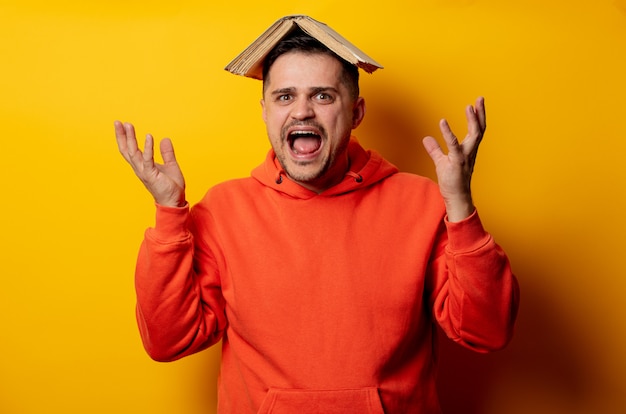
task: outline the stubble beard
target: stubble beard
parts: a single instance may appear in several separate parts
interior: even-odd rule
[[[291,165],[287,163],[286,157],[278,157],[279,161],[285,170],[286,174],[294,181],[305,183],[312,183],[322,178],[329,169],[331,161],[329,156],[325,156],[321,161],[321,166],[313,171],[302,171],[314,162],[302,161],[291,161]]]

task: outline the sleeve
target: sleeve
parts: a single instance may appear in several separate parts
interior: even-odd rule
[[[214,261],[210,263],[210,254],[206,253],[203,257],[208,262],[203,266],[204,272],[200,274],[194,258],[199,255],[196,252],[190,217],[189,206],[174,208],[157,205],[155,228],[147,229],[139,253],[135,276],[135,284],[137,299],[136,315],[139,329],[144,347],[152,359],[159,361],[172,361],[207,348],[220,340],[226,325],[224,310],[224,303],[219,279]]]
[[[435,296],[432,301],[435,318],[450,339],[470,349],[480,352],[494,351],[503,348],[510,342],[519,304],[519,285],[504,251],[484,229],[476,211],[472,215],[461,222],[453,223],[446,221],[437,249],[436,256],[430,266],[436,280]]]

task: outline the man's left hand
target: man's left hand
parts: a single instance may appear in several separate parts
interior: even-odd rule
[[[445,119],[440,120],[440,128],[447,146],[448,154],[445,154],[436,139],[430,136],[424,138],[423,144],[435,165],[440,190],[446,206],[448,221],[453,222],[461,221],[473,213],[474,209],[471,193],[471,180],[477,154],[478,148],[486,130],[486,116],[484,98],[480,97],[476,100],[475,106],[469,105],[466,109],[466,114],[468,129],[466,137],[460,143]]]

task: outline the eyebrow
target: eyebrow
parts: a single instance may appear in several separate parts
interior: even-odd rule
[[[309,88],[309,93],[313,94],[330,91],[331,92],[337,92],[337,88],[330,86],[316,86],[318,87],[313,87]],[[297,89],[294,87],[287,87],[283,88],[280,88],[275,90],[271,92],[271,95],[278,95],[288,93],[292,93]]]

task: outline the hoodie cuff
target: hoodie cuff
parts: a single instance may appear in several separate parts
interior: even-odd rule
[[[153,236],[158,239],[171,241],[183,239],[187,237],[189,232],[187,226],[189,214],[189,203],[182,207],[169,207],[156,204],[156,209],[155,226],[153,232]]]
[[[489,242],[491,238],[490,234],[486,232],[478,215],[476,209],[470,216],[461,221],[452,223],[445,218],[445,224],[447,228],[448,236],[448,249],[454,253],[464,253],[473,251],[480,248]]]

